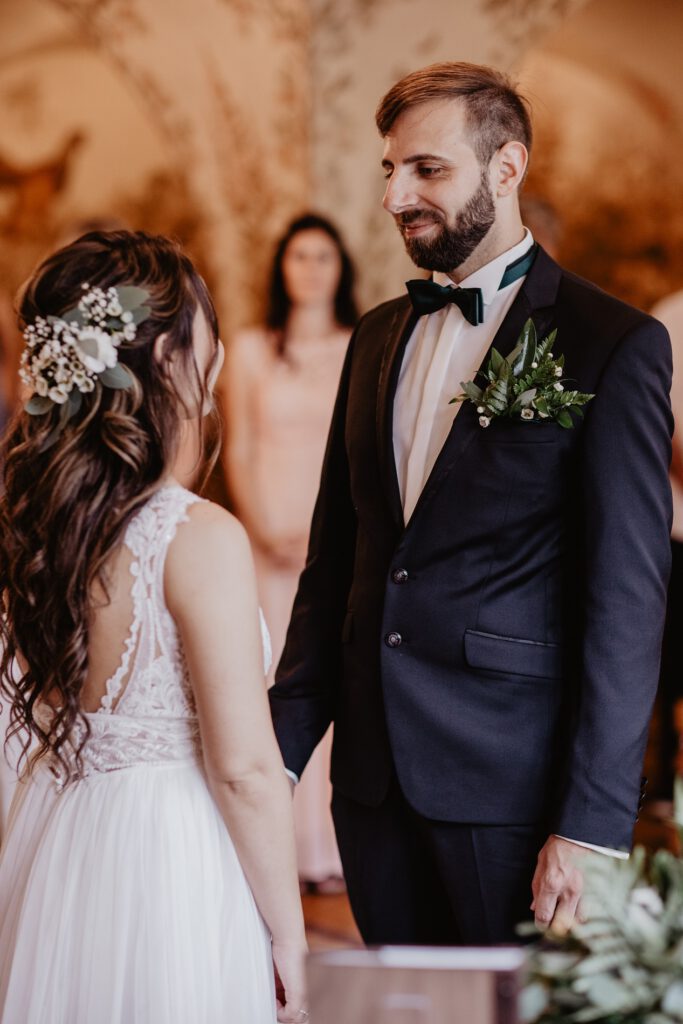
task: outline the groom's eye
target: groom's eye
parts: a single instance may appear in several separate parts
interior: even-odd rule
[[[423,177],[432,177],[439,173],[441,168],[437,166],[427,165],[418,165],[418,174]]]

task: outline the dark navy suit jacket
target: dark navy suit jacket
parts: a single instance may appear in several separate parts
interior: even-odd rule
[[[462,406],[409,522],[404,524],[392,446],[393,401],[402,354],[415,322],[407,296],[383,304],[362,317],[351,341],[338,394],[312,527],[310,547],[271,701],[275,729],[287,767],[300,774],[329,723],[334,720],[332,783],[346,796],[373,807],[383,800],[394,772],[408,801],[424,817],[445,821],[492,824],[546,823],[550,832],[600,845],[628,848],[636,816],[647,731],[658,675],[670,555],[670,343],[663,325],[563,270],[541,249],[493,344],[505,354],[513,348],[525,320],[532,316],[542,336],[557,327],[554,355],[565,354],[565,374],[577,389],[596,395],[571,431],[551,422],[496,421],[484,430],[471,403]]]

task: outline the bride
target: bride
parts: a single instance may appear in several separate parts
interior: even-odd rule
[[[120,231],[86,235],[44,261],[29,282],[19,308],[26,342],[21,375],[33,394],[4,440],[4,495],[0,501],[1,683],[13,725],[27,754],[0,858],[0,1020],[5,1024],[259,1024],[307,1021],[303,988],[304,933],[295,861],[290,790],[270,722],[264,679],[264,645],[249,547],[243,529],[230,514],[190,493],[178,482],[180,447],[202,450],[204,418],[223,356],[211,299],[201,278],[177,246],[164,238]]]

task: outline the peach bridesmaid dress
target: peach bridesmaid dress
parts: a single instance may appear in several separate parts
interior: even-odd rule
[[[229,430],[225,454],[228,480],[237,511],[252,539],[261,602],[272,639],[275,668],[282,651],[300,573],[305,563],[308,536],[332,411],[350,331],[340,330],[330,337],[289,344],[285,360],[277,356],[267,331],[255,328],[238,333],[228,347],[226,376]],[[330,814],[331,787],[329,781],[331,728],[311,759],[295,792],[294,805],[299,873],[303,880],[317,882],[343,875]]]

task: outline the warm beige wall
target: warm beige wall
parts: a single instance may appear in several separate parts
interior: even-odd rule
[[[613,168],[627,160],[631,178],[652,176],[653,156],[667,164],[666,142],[679,154],[683,89],[677,45],[683,5],[674,0],[582,0],[0,0],[0,156],[26,170],[56,159],[67,137],[78,131],[86,138],[68,166],[63,185],[41,205],[31,184],[26,225],[16,228],[17,190],[0,183],[0,275],[13,287],[36,258],[79,218],[113,215],[130,223],[180,235],[202,264],[215,290],[226,332],[258,315],[272,243],[287,219],[309,204],[337,218],[358,258],[363,306],[397,293],[413,271],[389,217],[381,209],[380,147],[372,117],[378,98],[402,73],[440,58],[485,61],[520,71],[534,98],[540,130],[532,186],[546,191],[576,223],[577,198],[619,183]],[[630,202],[623,181],[615,202]],[[613,169],[600,156],[600,145],[608,151]],[[649,200],[641,190],[636,201],[645,209]]]
[[[66,186],[49,207],[49,223],[35,225],[48,243],[76,218],[97,214],[124,217],[127,221],[184,235],[209,272],[227,329],[253,316],[270,245],[286,219],[306,202],[309,190],[308,115],[309,108],[308,13],[304,0],[95,0],[4,0],[0,8],[0,155],[26,168],[52,156],[73,129],[87,136]],[[14,193],[2,189],[6,214]],[[6,251],[13,226],[5,224]],[[37,239],[20,247],[39,250]],[[5,257],[5,275],[14,276]]]
[[[679,44],[683,37],[683,4],[678,0],[592,0],[530,51],[517,68],[523,85],[534,105],[537,141],[528,188],[552,201],[564,222],[564,236],[559,255],[568,266],[636,305],[648,310],[659,297],[683,286],[683,73]]]

